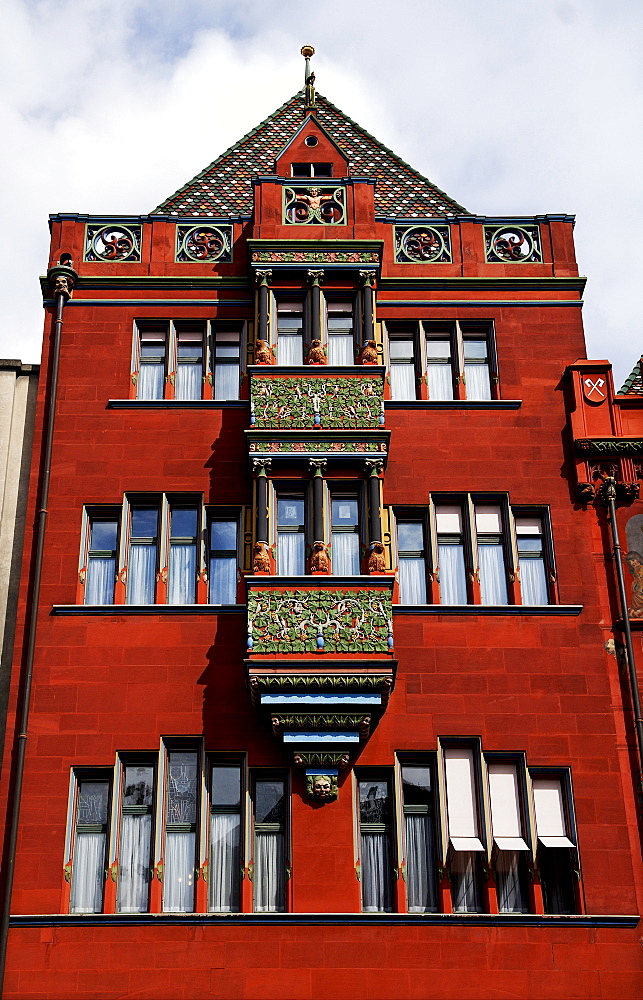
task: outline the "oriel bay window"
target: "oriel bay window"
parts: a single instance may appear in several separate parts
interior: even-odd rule
[[[327,301],[327,348],[328,364],[342,366],[355,365],[355,344],[354,303],[350,301],[336,301],[331,299]]]
[[[530,850],[525,838],[526,834],[525,811],[522,804],[524,797],[524,767],[514,762],[488,759],[487,763],[493,844],[492,858],[496,877],[498,907],[500,912],[515,913],[529,913],[527,885],[527,862],[530,856]]]
[[[390,784],[388,777],[365,777],[361,776],[358,781],[359,835],[360,845],[360,877],[362,896],[362,909],[366,912],[393,912],[393,899],[391,835],[393,814]]]
[[[537,860],[542,888],[545,913],[576,913],[575,890],[579,875],[572,807],[572,799],[568,773],[549,773],[543,769],[534,769],[531,773],[537,837]]]
[[[286,887],[287,865],[286,845],[287,827],[287,783],[285,775],[278,773],[256,772],[253,778],[253,836],[254,858],[253,876],[254,910],[261,912],[284,912],[286,908]]]
[[[102,911],[105,873],[108,821],[110,806],[111,781],[106,778],[78,776],[76,780],[76,796],[70,908],[72,913],[96,913]]]
[[[118,912],[133,913],[147,912],[149,905],[149,891],[152,863],[151,857],[153,825],[153,810],[155,787],[155,769],[152,763],[125,763],[122,768],[121,785],[121,811],[118,859],[119,863],[118,874],[117,907]]]
[[[447,812],[452,900],[453,912],[478,912],[482,911],[481,860],[485,854],[485,847],[481,839],[482,828],[479,789],[479,759],[473,748],[461,744],[443,747],[444,772],[446,788]]]
[[[168,749],[166,764],[166,800],[163,887],[163,910],[167,912],[194,912],[194,902],[198,789],[200,776],[199,757],[197,750]]]
[[[213,912],[236,912],[240,910],[241,849],[242,839],[242,772],[239,764],[227,764],[215,762],[210,766],[210,797],[209,892],[209,909]]]

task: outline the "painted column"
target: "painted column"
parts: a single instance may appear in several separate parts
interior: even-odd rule
[[[269,342],[268,314],[268,287],[272,274],[272,270],[257,270],[255,276],[258,287],[258,339]]]
[[[321,313],[321,283],[324,277],[324,270],[309,270],[307,274],[311,287],[311,324],[310,339],[311,341],[316,339],[323,340],[322,332]]]

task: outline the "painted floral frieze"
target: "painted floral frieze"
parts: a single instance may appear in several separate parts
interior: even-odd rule
[[[351,377],[331,376],[322,378],[300,377],[266,377],[253,375],[251,382],[251,410],[253,417],[253,426],[257,428],[309,428],[317,426],[324,428],[378,428],[383,422],[383,382],[381,377]]]
[[[364,588],[350,591],[336,589],[314,590],[269,590],[250,587],[248,595],[248,646],[253,654],[330,652],[341,653],[363,652],[376,653],[389,652],[392,644],[391,594],[389,590]]]

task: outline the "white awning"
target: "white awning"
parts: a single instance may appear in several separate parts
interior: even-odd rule
[[[533,786],[537,833],[539,841],[546,847],[575,847],[574,843],[569,839],[566,825],[563,795],[563,791],[560,778],[534,777],[532,782]]]
[[[539,837],[538,840],[543,846],[553,848],[565,847],[566,848],[573,848],[575,847],[574,843],[565,836],[556,837],[552,836]]]
[[[450,843],[454,851],[459,852],[470,852],[485,851],[484,847],[481,842],[477,837],[450,837]]]
[[[499,851],[529,851],[530,849],[525,841],[520,837],[494,837],[494,844]]]

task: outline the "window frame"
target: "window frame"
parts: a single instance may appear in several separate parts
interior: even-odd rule
[[[438,767],[441,791],[441,806],[443,810],[443,855],[445,867],[449,874],[453,913],[484,912],[485,892],[483,875],[486,868],[489,853],[487,803],[485,792],[485,765],[480,737],[438,737]],[[452,749],[469,751],[472,756],[473,778],[472,789],[474,797],[473,806],[477,832],[477,839],[482,846],[482,850],[458,850],[453,846],[448,804],[449,798],[445,750]],[[471,854],[474,866],[474,895],[478,901],[475,909],[456,910],[453,865],[455,856]]]
[[[114,793],[114,767],[92,767],[80,765],[71,768],[65,849],[66,862],[64,868],[65,878],[69,885],[67,909],[68,913],[102,913],[105,909],[106,884],[109,870],[108,863],[112,850],[113,837],[112,816]],[[89,825],[78,823],[79,796],[82,782],[106,783],[108,788],[106,813],[107,821],[99,826],[104,827],[105,839],[102,864],[98,864],[97,871],[103,870],[103,879],[100,908],[92,910],[74,908],[75,871],[77,859],[77,839],[80,825]],[[103,828],[99,831],[86,830],[81,832],[103,832]]]
[[[159,763],[158,785],[159,789],[157,821],[158,833],[156,856],[163,859],[163,880],[160,904],[160,912],[179,912],[192,913],[197,912],[197,884],[202,870],[203,846],[203,813],[205,802],[204,752],[202,739],[196,738],[167,737],[162,739]],[[194,879],[192,889],[192,910],[172,910],[166,907],[167,874],[168,864],[167,840],[168,826],[172,827],[169,833],[194,833]],[[170,757],[172,753],[196,753],[195,796],[195,823],[168,823],[167,816],[169,805],[168,783],[170,775]],[[178,829],[190,825],[192,830]]]
[[[168,386],[167,396],[180,402],[203,399],[207,368],[208,356],[209,324],[207,319],[173,319],[170,323],[170,340],[168,354],[169,359]],[[185,332],[197,332],[187,328],[201,326],[201,362],[200,391],[198,395],[193,397],[178,397],[176,393],[176,385],[179,366],[182,362],[179,360],[180,348],[180,333]]]
[[[441,794],[437,751],[416,752],[410,751],[397,751],[396,755],[395,772],[397,813],[399,821],[397,825],[397,836],[400,847],[400,866],[404,874],[405,895],[407,912],[440,913],[440,886],[442,866],[441,860],[442,828]],[[409,869],[409,854],[406,827],[406,815],[428,815],[433,839],[434,869],[430,877],[432,882],[435,896],[435,906],[422,909],[409,907],[409,888],[411,880]],[[404,800],[404,789],[403,770],[408,767],[427,768],[430,776],[432,799],[432,807],[427,805],[427,813],[415,812]]]
[[[541,885],[545,913],[553,914],[560,913],[581,913],[579,894],[582,875],[581,871],[579,846],[571,771],[570,767],[527,766],[533,813],[533,834],[536,863]],[[540,843],[534,789],[534,780],[540,779],[557,781],[561,791],[561,802],[563,809],[563,817],[566,837],[571,841],[572,847],[550,847]],[[566,856],[558,855],[559,863],[565,865],[569,891],[573,908],[569,910],[556,909],[548,906],[548,895],[547,881],[543,874],[543,864],[545,857],[550,858],[553,851],[567,852]]]
[[[166,501],[164,494],[152,493],[148,494],[125,494],[123,504],[122,524],[126,529],[121,531],[122,549],[120,577],[123,581],[125,587],[123,603],[138,606],[139,602],[130,602],[128,598],[131,574],[130,569],[130,560],[132,539],[157,539],[150,544],[155,548],[156,556],[154,574],[153,601],[142,606],[147,607],[166,602],[160,599],[159,583],[161,576],[161,568],[166,565],[164,561],[165,554],[162,550],[167,527]],[[131,528],[133,511],[137,509],[146,510],[155,509],[157,514],[157,536],[133,536]]]
[[[105,552],[109,550],[92,550],[91,546],[93,523],[107,523],[114,521],[117,527],[116,534],[116,545],[113,551],[114,567],[114,583],[112,589],[112,602],[99,606],[113,606],[116,602],[116,586],[118,579],[120,565],[122,510],[122,505],[104,505],[88,504],[83,507],[81,526],[81,543],[79,555],[78,582],[77,604],[89,604],[86,600],[90,561],[92,553]]]
[[[363,480],[356,479],[346,480],[324,479],[324,496],[326,512],[325,522],[326,542],[329,548],[330,562],[330,572],[332,576],[341,575],[361,575],[366,551],[365,532],[366,518],[367,514],[365,493]],[[356,534],[358,541],[358,574],[337,574],[334,569],[333,551],[333,535],[342,533]],[[333,503],[343,500],[357,502],[357,523],[356,530],[350,531],[334,531],[333,516]]]
[[[530,887],[530,875],[534,865],[533,830],[530,805],[530,785],[525,754],[501,752],[484,752],[483,756],[487,782],[490,855],[498,899],[499,912],[514,913],[528,913],[532,911],[532,905]],[[508,849],[506,853],[519,854],[518,863],[521,892],[524,903],[522,910],[500,910],[500,883],[497,866],[498,860],[505,852],[498,847],[494,823],[490,767],[497,764],[505,764],[514,768],[516,774],[518,807],[521,836],[528,849],[523,851]]]
[[[212,560],[219,552],[223,558],[223,553],[234,551],[236,560],[235,567],[235,595],[234,605],[240,604],[238,592],[242,562],[242,512],[240,508],[215,507],[210,505],[205,505],[204,513],[205,517],[204,559],[207,578],[207,604],[223,607],[227,605],[223,604],[216,605],[211,601],[212,591]],[[234,523],[236,527],[236,549],[215,550],[212,547],[212,527],[213,523]]]
[[[291,834],[292,814],[292,795],[290,770],[284,768],[254,767],[249,770],[248,778],[249,800],[249,812],[248,816],[250,831],[249,855],[251,859],[249,866],[252,879],[252,912],[289,912],[291,908],[290,889],[292,846]],[[268,827],[283,827],[279,829],[263,829],[258,832],[267,832],[283,833],[284,841],[284,904],[282,908],[269,909],[267,908],[257,909],[257,826]],[[256,781],[282,781],[284,785],[284,824],[258,824],[256,820]]]
[[[421,523],[424,546],[420,556],[414,558],[422,558],[424,565],[424,576],[426,601],[411,605],[401,600],[401,580],[399,586],[400,605],[421,607],[425,604],[434,603],[428,599],[433,597],[432,591],[435,574],[435,558],[432,543],[433,533],[431,529],[429,508],[425,505],[421,507],[405,507],[396,505],[393,509],[395,530],[394,553],[394,558],[398,573],[400,576],[400,560],[402,551],[417,551],[415,550],[401,550],[399,546],[399,536],[398,527],[400,523]]]
[[[391,374],[393,363],[391,352],[391,342],[397,340],[412,341],[412,353],[411,366],[413,371],[415,394],[410,401],[422,399],[422,373],[425,367],[424,357],[420,335],[420,322],[416,320],[391,320],[385,321],[386,335],[386,353],[387,375],[391,391],[391,401],[396,402],[402,402],[406,401],[393,396],[393,380]]]
[[[208,875],[207,904],[207,911],[217,913],[243,913],[243,883],[246,869],[248,844],[247,839],[247,828],[249,809],[249,785],[246,753],[205,752],[206,821],[204,857]],[[211,816],[224,814],[239,815],[239,854],[236,877],[236,892],[238,903],[238,909],[215,909],[212,905],[212,894],[214,882],[212,859],[212,843]],[[216,767],[234,767],[239,770],[240,790],[239,810],[224,808],[220,805],[216,807],[213,801],[213,772]]]
[[[309,296],[306,291],[300,288],[290,290],[283,288],[271,292],[271,328],[273,332],[271,345],[274,351],[276,367],[300,367],[304,364],[311,337],[310,331],[311,315]],[[302,352],[302,360],[301,364],[282,363],[279,359],[279,303],[301,304],[302,326],[301,330]]]
[[[524,604],[520,568],[519,537],[516,526],[516,521],[522,518],[529,518],[538,519],[541,525],[542,555],[548,599],[547,607],[558,602],[557,585],[557,576],[551,516],[551,511],[549,505],[533,505],[515,504],[511,505],[512,533],[515,540],[515,552],[514,561],[520,586],[521,604]]]
[[[159,753],[150,751],[124,751],[118,753],[114,774],[114,789],[112,801],[112,848],[110,854],[111,870],[118,861],[114,906],[114,912],[134,912],[147,913],[151,911],[150,900],[154,869],[156,836],[158,821],[157,805],[159,792]],[[147,906],[139,911],[121,909],[120,904],[122,842],[122,819],[125,814],[122,800],[125,783],[126,768],[131,766],[151,767],[153,772],[152,800],[147,812],[151,817],[149,856],[149,868],[150,874],[147,895]]]
[[[271,526],[272,549],[274,554],[275,572],[276,576],[307,575],[308,561],[311,546],[312,510],[311,480],[299,479],[286,480],[279,478],[270,480],[270,501],[269,522]],[[303,558],[303,574],[297,574],[281,573],[279,565],[279,537],[280,533],[302,534],[303,538],[304,553]],[[304,520],[302,532],[296,532],[280,531],[278,507],[279,500],[290,499],[303,501],[303,508]],[[290,527],[284,524],[283,529]]]
[[[348,365],[335,365],[335,367],[352,368],[357,364],[357,355],[359,347],[359,330],[361,319],[359,307],[359,298],[354,289],[347,289],[343,292],[339,289],[329,292],[323,292],[322,297],[321,333],[322,341],[326,349],[329,366],[333,364],[330,359],[329,307],[334,303],[350,304],[351,308],[350,314],[352,322],[352,362]]]
[[[142,355],[142,347],[143,339],[141,335],[145,329],[152,332],[155,328],[159,330],[163,328],[163,338],[164,347],[162,383],[163,390],[160,396],[144,397],[143,401],[169,398],[170,375],[172,360],[172,323],[170,319],[142,317],[136,317],[133,322],[133,338],[131,384],[133,398],[142,399],[139,395],[140,381],[140,370]]]
[[[356,767],[354,771],[355,789],[354,805],[356,822],[357,846],[357,853],[359,869],[361,912],[395,913],[396,909],[395,879],[399,869],[395,862],[399,857],[400,849],[398,822],[397,798],[394,767]],[[364,864],[363,835],[370,833],[384,833],[387,837],[387,849],[389,865],[387,885],[385,890],[390,896],[390,907],[385,906],[378,909],[366,908],[364,894],[365,885],[364,874]],[[369,782],[383,782],[387,784],[388,796],[389,819],[387,823],[370,823],[362,821],[361,812],[361,784]],[[377,827],[377,829],[365,829],[365,827]]]
[[[247,325],[245,321],[233,319],[229,320],[210,320],[207,341],[207,353],[208,359],[205,372],[204,383],[210,388],[212,399],[219,402],[229,400],[239,400],[241,386],[245,373],[244,359],[247,348]],[[232,397],[216,396],[217,378],[217,334],[237,332],[239,337],[239,355],[237,368],[236,389],[236,395]],[[226,361],[223,367],[234,367]]]

